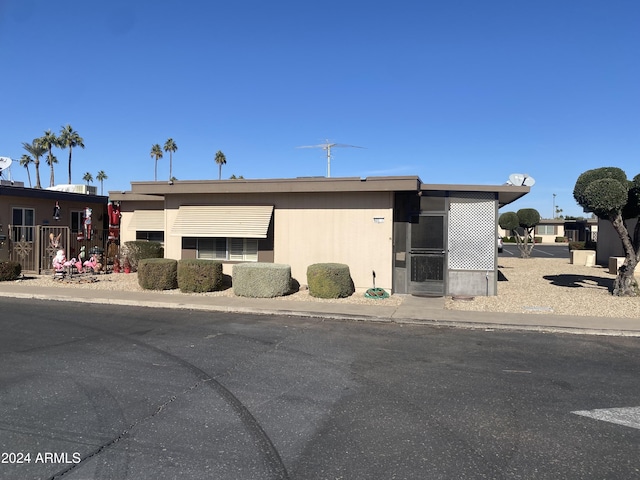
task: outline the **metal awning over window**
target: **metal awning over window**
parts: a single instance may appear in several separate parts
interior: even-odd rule
[[[212,206],[180,206],[178,212],[176,220],[171,231],[171,235],[186,237],[210,237],[233,238],[266,238],[274,206],[249,206],[245,205],[233,206]]]
[[[129,229],[137,231],[164,231],[165,227],[164,216],[164,210],[145,210],[143,211],[135,211],[129,224]]]

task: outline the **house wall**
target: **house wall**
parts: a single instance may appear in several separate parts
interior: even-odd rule
[[[259,260],[287,264],[292,267],[292,276],[302,284],[306,284],[306,269],[310,264],[328,262],[348,264],[356,288],[360,291],[372,287],[372,271],[376,271],[376,286],[391,290],[392,286],[393,192],[309,192],[302,193],[241,194],[192,195],[184,194],[167,196],[165,203],[165,258],[183,259],[182,237],[170,234],[181,205],[274,205],[274,212],[270,227],[273,232],[272,254],[269,249],[259,251]],[[123,202],[122,241],[135,240],[135,232],[128,229],[128,217],[137,208],[143,207],[133,202]],[[224,272],[231,275],[233,262],[225,262]],[[270,244],[261,240],[261,245]]]
[[[598,222],[598,230],[596,254],[596,264],[604,266],[608,266],[609,262],[609,257],[615,256],[620,257],[625,257],[621,241],[619,236],[613,227],[610,221],[599,219]],[[632,236],[638,219],[626,220],[627,229]]]

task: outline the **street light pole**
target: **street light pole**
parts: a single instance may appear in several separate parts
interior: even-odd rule
[[[552,219],[555,219],[556,210],[555,207],[555,203],[556,195],[557,194],[553,193],[553,210]]]

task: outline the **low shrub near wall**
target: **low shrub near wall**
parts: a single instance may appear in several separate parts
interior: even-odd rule
[[[126,241],[123,250],[122,248],[120,261],[124,262],[126,256],[128,258],[132,271],[137,272],[139,261],[143,259],[154,258],[163,258],[164,254],[164,250],[160,242],[150,241]]]
[[[182,292],[189,293],[200,293],[220,290],[222,288],[223,272],[222,263],[214,261],[199,259],[184,259],[178,261],[177,270],[177,277],[178,287]]]
[[[568,243],[568,247],[570,251],[573,250],[583,250],[587,247],[585,247],[585,242],[577,242],[573,241]]]
[[[233,265],[232,273],[233,290],[235,295],[246,297],[259,298],[268,298],[286,295],[290,292],[292,283],[291,273],[291,269],[290,265],[266,263],[245,263]]]
[[[169,290],[177,288],[177,261],[172,259],[153,258],[139,260],[138,269],[138,282],[141,287],[148,290]]]
[[[555,242],[558,243],[562,243],[566,242],[566,238],[561,236],[557,236],[555,239]]]
[[[348,297],[354,293],[355,289],[348,265],[336,263],[320,263],[311,265],[307,269],[307,282],[309,289],[309,295],[320,298],[343,298]]]
[[[10,281],[15,280],[19,278],[21,274],[21,264],[17,262],[8,261],[6,262],[0,262],[0,281]]]

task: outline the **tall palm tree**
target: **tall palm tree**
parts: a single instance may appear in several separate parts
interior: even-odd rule
[[[52,153],[52,147],[60,147],[60,141],[56,135],[50,130],[46,130],[42,138],[41,136],[38,140],[38,142],[47,149],[48,153],[47,163],[49,164],[51,169],[50,181],[50,185],[52,188],[55,184],[54,175],[54,163],[57,163],[57,158],[56,160]]]
[[[23,148],[33,157],[36,174],[36,184],[35,188],[39,189],[43,188],[41,186],[39,170],[40,162],[40,157],[46,153],[46,149],[40,144],[37,138],[30,143],[23,142]]]
[[[48,154],[45,160],[46,160],[47,165],[49,165],[51,169],[51,177],[50,182],[51,182],[50,186],[54,186],[55,184],[53,178],[53,165],[58,163],[58,158],[54,155],[50,155]]]
[[[67,125],[61,128],[59,139],[60,144],[58,145],[62,148],[69,148],[68,171],[68,183],[71,184],[72,182],[71,168],[72,156],[72,149],[75,147],[80,147],[84,149],[85,147],[83,142],[83,138],[79,136],[78,132],[72,129],[71,125],[67,124]]]
[[[155,159],[154,180],[155,181],[157,181],[157,161],[162,158],[163,158],[163,155],[162,150],[159,144],[154,144],[151,149],[150,156]]]
[[[29,185],[30,189],[32,187],[30,175],[29,165],[34,162],[33,158],[27,154],[23,154],[20,159],[20,165],[26,168],[28,176]]]
[[[215,162],[219,167],[219,180],[221,179],[221,175],[222,165],[226,164],[226,158],[222,151],[219,150],[216,154],[215,157]]]
[[[172,138],[169,138],[165,143],[163,148],[165,152],[169,152],[170,154],[170,166],[169,177],[170,181],[173,178],[172,173],[172,153],[176,152],[178,148],[175,142]]]
[[[93,177],[91,173],[90,172],[86,172],[83,177],[83,180],[86,181],[87,186],[89,186],[89,182],[93,182]]]
[[[103,170],[101,170],[97,173],[96,177],[96,181],[97,179],[100,183],[101,188],[100,193],[101,197],[103,194],[103,181],[109,178]]]

